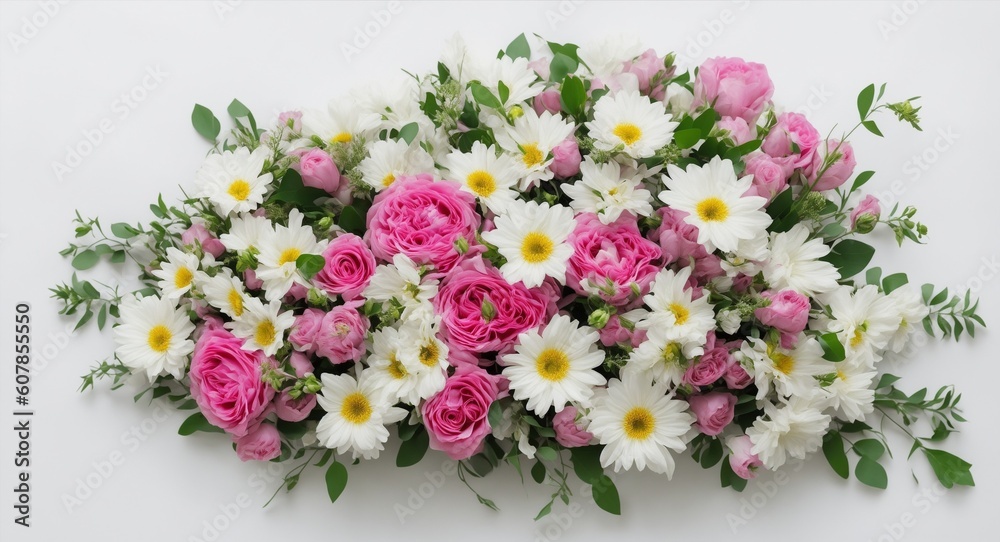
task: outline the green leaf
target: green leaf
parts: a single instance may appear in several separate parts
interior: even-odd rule
[[[555,500],[552,500],[547,503],[537,514],[534,519],[536,521],[548,515],[551,511],[552,506]]]
[[[674,142],[680,149],[685,149],[693,147],[702,137],[702,133],[700,129],[696,128],[691,128],[689,129],[681,130],[674,133]]]
[[[322,255],[310,254],[301,254],[296,260],[296,267],[301,274],[308,280],[314,276],[325,267],[326,263],[325,259]]]
[[[396,462],[397,467],[408,467],[419,463],[426,453],[429,443],[429,436],[426,430],[418,430],[411,439],[402,442],[397,455]]]
[[[844,239],[834,246],[829,254],[821,259],[828,262],[837,267],[842,279],[850,278],[865,269],[870,262],[875,252],[874,248],[863,242],[851,239]]]
[[[86,270],[95,266],[98,262],[100,257],[95,251],[87,249],[77,254],[72,261],[72,266],[78,270]]]
[[[880,131],[877,125],[874,121],[864,121],[862,124],[868,131],[880,137],[884,137]]]
[[[234,99],[230,104],[227,109],[228,114],[235,119],[243,117],[249,117],[251,113],[249,109],[243,104],[236,99]]]
[[[221,125],[219,121],[209,109],[199,104],[195,104],[191,117],[192,125],[198,133],[214,143],[221,130]]]
[[[585,88],[582,79],[572,76],[567,76],[563,81],[561,91],[562,104],[566,111],[573,116],[579,116],[583,114],[585,104],[587,97]]]
[[[138,230],[126,223],[115,223],[111,225],[111,232],[117,237],[124,239],[128,239],[134,237],[140,233]]]
[[[346,231],[353,233],[360,234],[364,232],[365,228],[365,217],[353,206],[348,206],[343,208],[338,219],[338,225]]]
[[[883,291],[887,294],[908,283],[908,276],[904,273],[898,273],[887,276],[883,280],[882,285]]]
[[[198,412],[188,417],[181,425],[179,428],[178,433],[183,436],[187,436],[199,431],[203,432],[224,433],[223,429],[210,424],[201,412]]]
[[[831,332],[820,335],[818,338],[823,350],[823,358],[829,361],[836,362],[843,361],[846,357],[845,349],[836,333]]]
[[[99,330],[103,330],[106,323],[107,315],[107,305],[102,305],[100,310],[98,314],[97,322]]]
[[[604,470],[601,465],[600,458],[603,446],[598,445],[576,447],[570,449],[571,459],[575,473],[582,481],[593,485],[604,476]]]
[[[500,101],[489,89],[478,83],[473,82],[470,86],[471,92],[475,101],[481,105],[495,109],[503,109],[503,105]]]
[[[900,380],[900,377],[892,374],[887,373],[882,375],[875,388],[876,389],[882,389],[890,386],[899,380]]]
[[[876,461],[885,453],[885,447],[881,442],[875,439],[863,439],[854,443],[853,448],[856,453],[863,457]]]
[[[793,201],[793,192],[791,188],[789,188],[777,195],[766,208],[768,215],[775,219],[785,216],[791,208]]]
[[[531,53],[529,44],[524,34],[522,33],[513,40],[508,46],[505,51],[506,55],[512,59],[521,58],[529,59]]]
[[[294,204],[301,209],[304,207],[315,207],[315,201],[320,198],[329,197],[329,194],[323,190],[311,187],[307,187],[303,185],[300,174],[294,170],[288,169],[282,178],[280,185],[269,198],[269,201],[273,201],[284,202]]]
[[[836,474],[845,479],[849,478],[850,472],[850,466],[846,454],[843,440],[839,432],[833,431],[825,435],[823,442],[823,452],[828,462]]]
[[[114,251],[109,259],[110,262],[117,264],[124,263],[126,259],[126,253],[123,249]]]
[[[621,511],[620,498],[616,487],[613,481],[607,476],[602,474],[598,480],[592,486],[592,491],[595,502],[600,508],[614,515],[620,515]]]
[[[325,477],[327,489],[331,502],[335,502],[343,492],[346,487],[348,476],[346,467],[338,461],[334,460],[327,469]]]
[[[561,82],[568,74],[575,72],[580,63],[575,59],[562,53],[555,53],[553,59],[550,64],[550,80],[557,83]]]
[[[539,458],[551,461],[554,461],[558,459],[558,453],[554,448],[542,446],[537,449],[536,454]]]
[[[923,451],[936,475],[941,484],[947,488],[951,488],[955,485],[976,486],[971,471],[971,464],[954,455],[942,450],[924,448]]]
[[[857,105],[860,119],[864,121],[871,109],[874,100],[875,90],[875,84],[870,84],[859,93],[857,100]]]
[[[866,283],[872,285],[879,285],[881,281],[882,268],[878,267],[874,267],[868,269],[866,273]]]
[[[488,412],[488,422],[491,428],[496,428],[501,421],[503,414],[503,410],[500,401],[493,401],[490,406]]]
[[[873,171],[864,171],[857,176],[852,186],[851,191],[852,192],[856,190],[865,184],[871,179],[875,172]]]
[[[948,292],[950,291],[946,288],[932,298],[928,305],[937,305],[944,302],[948,297]]]
[[[720,440],[716,438],[710,440],[709,446],[707,448],[702,454],[699,461],[702,467],[706,469],[710,468],[719,463],[723,456],[724,452],[723,446]]]
[[[406,142],[408,145],[412,143],[418,133],[419,128],[417,122],[412,122],[402,127],[399,131],[398,138]]]
[[[866,485],[880,489],[886,489],[888,481],[885,469],[877,462],[863,456],[858,462],[855,468],[855,475],[859,481]]]
[[[534,481],[539,484],[543,483],[545,479],[546,471],[546,467],[541,461],[537,461],[532,467],[530,471],[531,476]]]

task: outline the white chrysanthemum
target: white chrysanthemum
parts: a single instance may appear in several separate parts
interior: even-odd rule
[[[500,270],[506,280],[512,283],[520,281],[530,288],[541,285],[546,276],[551,276],[561,283],[565,283],[566,264],[573,252],[573,247],[565,241],[576,225],[572,209],[559,205],[550,206],[546,203],[516,201],[509,206],[506,213],[496,216],[495,229],[482,234],[483,240],[495,246],[507,261]]]
[[[623,33],[615,35],[608,35],[601,38],[592,40],[580,46],[577,52],[586,69],[595,76],[606,80],[611,76],[621,73],[624,69],[624,64],[643,53],[644,47],[635,33]]]
[[[307,137],[317,137],[328,144],[352,142],[356,137],[363,137],[367,139],[379,126],[381,122],[381,116],[357,106],[354,100],[341,98],[331,100],[325,110],[306,110],[302,116],[303,134]]]
[[[767,235],[761,235],[748,239],[741,239],[733,252],[726,254],[720,265],[730,278],[743,274],[752,277],[757,275],[762,269],[762,263],[769,258],[768,239]]]
[[[867,285],[856,290],[849,286],[843,286],[821,297],[821,301],[825,303],[830,310],[833,319],[826,324],[829,331],[838,333],[843,344],[849,353],[856,353],[870,359],[887,345],[899,328],[900,316],[893,302],[886,296],[879,292],[878,287],[873,285]]]
[[[372,336],[372,353],[367,359],[375,387],[383,391],[391,401],[400,401],[412,405],[417,405],[421,399],[428,396],[421,397],[420,388],[423,373],[411,371],[401,360],[400,350],[404,347],[404,342],[408,337],[401,335],[397,329],[390,327],[386,327],[374,332]]]
[[[410,318],[412,314],[430,306],[430,300],[437,294],[439,281],[435,279],[422,279],[420,270],[410,258],[400,253],[393,256],[393,264],[377,266],[373,275],[368,285],[363,292],[363,296],[367,299],[380,302],[398,302],[403,308],[401,319],[405,320]]]
[[[221,235],[220,240],[227,250],[235,252],[241,252],[253,249],[259,252],[260,241],[273,231],[273,224],[266,217],[259,217],[248,214],[242,214],[231,220],[231,226],[228,232]]]
[[[178,308],[176,300],[148,296],[140,299],[127,295],[119,306],[121,323],[113,329],[117,345],[116,356],[121,363],[133,370],[143,371],[150,382],[161,374],[169,374],[178,379],[182,378],[190,355],[194,349],[194,343],[189,338],[195,328],[184,308]]]
[[[417,377],[416,396],[418,400],[429,398],[445,387],[449,365],[449,346],[437,337],[440,326],[440,316],[435,316],[431,310],[429,313],[405,320],[399,330],[402,343],[399,353],[400,359],[409,372]]]
[[[898,325],[889,342],[887,347],[897,354],[903,350],[912,332],[929,313],[929,309],[923,301],[920,293],[916,287],[909,284],[897,288],[887,295],[887,299],[898,316]]]
[[[506,125],[502,128],[495,131],[497,143],[507,152],[514,156],[520,169],[519,176],[521,180],[519,188],[524,191],[537,182],[552,179],[554,175],[548,168],[553,159],[552,150],[572,134],[575,126],[566,122],[559,116],[546,111],[539,116],[532,108],[526,108],[523,115],[515,120],[513,126]]]
[[[399,130],[410,123],[417,123],[418,130],[415,142],[426,140],[436,130],[433,122],[420,108],[420,99],[423,95],[417,81],[411,76],[402,73],[397,76],[393,76],[380,81],[374,81],[356,88],[351,94],[357,105],[366,112],[378,115],[381,120],[377,130]]]
[[[648,467],[651,471],[672,476],[676,464],[669,450],[683,453],[687,444],[687,435],[696,418],[688,411],[688,404],[667,394],[667,382],[655,384],[637,372],[624,372],[621,380],[613,379],[609,381],[606,393],[594,399],[594,406],[587,416],[590,421],[588,429],[605,447],[600,456],[602,467],[614,466],[614,470],[629,469],[634,465],[640,471]]]
[[[874,391],[872,388],[873,380],[877,373],[868,364],[867,360],[854,357],[849,358],[835,364],[836,376],[828,386],[822,388],[823,394],[826,398],[829,406],[837,411],[836,417],[846,422],[864,421],[866,414],[873,412]]]
[[[216,154],[209,154],[197,172],[196,179],[199,188],[197,193],[198,197],[207,197],[223,217],[233,213],[251,212],[263,202],[263,197],[273,179],[272,173],[262,173],[264,164],[270,157],[270,150],[264,146],[260,146],[251,153],[246,147],[240,147],[233,151],[226,151]]]
[[[441,164],[448,170],[450,179],[460,182],[463,190],[472,194],[488,209],[497,215],[503,213],[508,205],[518,197],[515,187],[518,183],[520,170],[516,162],[509,154],[497,155],[497,148],[475,141],[468,154],[456,149],[446,156]]]
[[[576,183],[562,185],[562,189],[572,200],[570,205],[577,212],[587,212],[596,214],[603,224],[609,224],[618,219],[624,211],[638,216],[649,216],[653,213],[651,192],[642,187],[642,177],[637,173],[630,176],[624,176],[620,165],[613,161],[603,164],[597,164],[588,156],[581,164],[582,179]]]
[[[835,289],[840,276],[833,264],[819,260],[830,252],[830,247],[824,243],[822,239],[810,239],[810,230],[803,224],[796,224],[788,232],[772,233],[770,237],[770,256],[763,264],[763,276],[773,290],[791,289],[809,297]]]
[[[341,455],[351,451],[354,458],[376,459],[390,435],[386,425],[398,422],[406,417],[408,411],[393,406],[378,387],[376,379],[371,378],[370,369],[360,372],[358,380],[348,374],[336,375],[325,373],[321,378],[323,387],[317,398],[318,404],[327,412],[316,427],[316,434],[320,443],[327,448],[334,449]]]
[[[362,175],[362,180],[378,192],[392,185],[395,180],[402,176],[410,176],[422,173],[435,173],[434,160],[426,151],[416,144],[411,145],[402,140],[376,141],[369,149],[369,156],[359,164],[358,169]]]
[[[164,298],[171,299],[178,299],[191,289],[194,277],[200,266],[199,258],[194,254],[185,252],[173,247],[168,247],[166,252],[167,260],[162,262],[160,269],[152,271],[152,274],[160,279],[157,284]]]
[[[659,198],[672,208],[689,213],[683,220],[699,229],[698,242],[705,245],[711,250],[718,248],[728,253],[737,250],[741,240],[764,235],[767,227],[771,224],[771,219],[763,210],[768,200],[758,196],[744,196],[752,181],[752,175],[737,179],[731,160],[713,157],[711,161],[703,166],[689,165],[685,171],[673,165],[667,165],[668,174],[663,180],[668,190],[661,192]]]
[[[673,386],[681,385],[690,360],[704,353],[703,342],[672,339],[668,337],[666,333],[647,334],[647,339],[629,353],[629,359],[624,370],[633,370],[648,373],[655,382],[665,382]]]
[[[204,295],[207,302],[212,306],[234,319],[240,318],[244,312],[245,300],[247,296],[244,285],[240,279],[234,276],[226,267],[223,272],[217,274],[213,277],[209,277],[205,272],[199,272],[196,276],[196,286]]]
[[[659,272],[651,285],[649,293],[642,299],[650,311],[641,321],[636,323],[636,328],[645,329],[652,335],[662,334],[664,337],[685,343],[690,342],[700,346],[705,343],[707,333],[715,328],[715,315],[706,295],[693,300],[693,291],[687,285],[691,271],[691,267],[686,267],[677,272],[666,268]]]
[[[297,259],[304,254],[321,255],[326,247],[327,241],[318,242],[311,227],[303,225],[303,215],[296,208],[289,213],[287,226],[276,225],[273,231],[269,231],[261,241],[259,263],[256,273],[257,278],[262,281],[267,301],[279,300],[297,283],[308,288],[309,283],[297,268]]]
[[[501,361],[505,366],[502,374],[509,379],[514,400],[527,400],[526,408],[535,412],[539,416],[545,416],[551,406],[558,413],[571,401],[588,406],[595,387],[606,383],[606,379],[593,369],[603,364],[605,356],[604,351],[597,348],[600,333],[588,326],[579,327],[579,323],[567,316],[556,314],[540,334],[535,329],[519,334],[515,352],[502,356]]]
[[[672,141],[674,128],[678,125],[666,111],[662,102],[651,102],[649,98],[641,95],[637,90],[629,91],[623,90],[601,97],[594,106],[594,120],[586,124],[594,141],[594,147],[599,150],[610,151],[622,146],[623,153],[635,159],[651,157],[660,149]]]
[[[764,416],[756,420],[746,432],[753,444],[751,451],[758,456],[767,469],[773,470],[783,465],[789,456],[793,458],[804,459],[806,455],[818,449],[831,421],[831,417],[810,400],[794,398],[781,408],[769,403],[764,404]]]
[[[294,325],[295,317],[291,311],[281,311],[281,302],[277,298],[265,306],[258,298],[248,296],[244,301],[244,312],[241,317],[225,324],[235,336],[246,339],[241,349],[248,351],[262,350],[268,356],[273,356],[284,343],[284,333]]]
[[[795,347],[790,350],[768,344],[763,340],[750,337],[741,348],[740,354],[752,362],[752,370],[758,390],[757,399],[763,399],[774,389],[781,397],[810,397],[818,391],[819,385],[814,377],[835,372],[836,366],[831,362],[824,360],[822,347],[816,339],[801,334]]]
[[[507,106],[522,103],[538,95],[544,90],[545,86],[543,82],[537,82],[538,76],[528,64],[528,60],[524,58],[512,59],[506,55],[498,59],[494,58],[475,64],[475,78],[495,96],[501,97],[498,85],[502,82],[508,90],[508,96],[503,103]]]

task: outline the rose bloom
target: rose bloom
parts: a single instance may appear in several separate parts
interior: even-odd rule
[[[615,221],[605,226],[594,213],[584,213],[577,216],[577,226],[567,239],[575,250],[567,265],[566,284],[581,295],[598,295],[611,305],[621,306],[648,293],[650,284],[661,267],[662,252],[658,245],[642,237],[635,216],[625,212]],[[633,284],[638,291],[633,291]]]
[[[750,385],[754,379],[739,362],[733,359],[724,373],[723,378],[727,388],[733,390],[739,390],[744,389]]]
[[[733,421],[735,405],[737,401],[736,395],[723,392],[712,392],[707,394],[691,396],[688,400],[691,410],[697,418],[696,426],[701,433],[710,436],[717,436]]]
[[[304,352],[315,353],[316,346],[315,343],[316,335],[322,325],[323,318],[326,313],[319,309],[313,308],[306,308],[302,314],[295,317],[295,321],[289,335],[289,340],[295,349]]]
[[[654,211],[661,219],[661,225],[654,230],[650,230],[648,237],[660,245],[665,265],[680,261],[686,266],[692,259],[695,264],[692,272],[691,279],[696,282],[706,282],[715,277],[725,275],[725,271],[721,267],[721,259],[713,254],[708,253],[704,245],[697,242],[699,232],[697,227],[684,222],[687,213],[667,207],[663,207]]]
[[[546,111],[557,115],[561,110],[560,92],[551,88],[550,90],[544,91],[534,98],[533,105],[535,112],[539,115]]]
[[[755,152],[745,157],[745,175],[753,175],[752,185],[743,196],[759,196],[771,200],[788,187],[788,178],[785,172],[785,167],[763,152]]]
[[[750,127],[745,119],[739,117],[724,117],[717,122],[717,128],[729,131],[729,138],[737,145],[741,145],[753,139]]]
[[[303,186],[319,189],[335,195],[341,187],[341,175],[331,156],[321,149],[313,148],[308,150],[300,150],[292,153],[299,156],[299,161],[292,164],[292,168],[301,174]]]
[[[577,408],[573,406],[567,406],[553,416],[553,428],[556,433],[556,441],[561,445],[568,448],[585,446],[589,444],[594,437],[591,433],[579,427],[576,422]]]
[[[484,439],[491,431],[488,419],[488,412],[491,404],[496,400],[499,393],[499,377],[488,374],[485,370],[471,365],[464,365],[457,368],[455,374],[447,379],[443,389],[424,403],[421,411],[424,423],[430,438],[430,448],[444,452],[453,460],[462,460],[482,451]]]
[[[824,144],[820,143],[817,151],[814,155],[808,176],[813,184],[812,189],[816,191],[832,190],[844,184],[852,176],[856,166],[856,162],[853,149],[849,142],[830,139]],[[828,154],[835,152],[840,156],[820,175],[825,160]]]
[[[473,195],[460,190],[457,183],[449,181],[434,181],[430,175],[422,174],[414,177],[400,177],[387,189],[377,195],[367,215],[367,230],[364,237],[376,258],[383,262],[391,262],[395,254],[402,253],[410,257],[415,263],[432,265],[438,273],[446,273],[461,261],[482,251],[475,237],[481,222]],[[455,245],[460,237],[468,244],[469,250],[464,254],[459,253]]]
[[[341,296],[346,302],[356,299],[368,284],[375,270],[376,262],[373,254],[361,238],[353,234],[348,233],[340,235],[332,240],[322,255],[326,261],[324,267],[313,279],[317,285],[328,293]]]
[[[784,333],[797,334],[804,330],[808,322],[810,307],[810,302],[807,296],[788,289],[777,292],[769,291],[762,292],[761,296],[771,301],[770,305],[756,309],[753,315],[765,325],[776,329]]]
[[[520,282],[513,285],[507,282],[496,268],[479,258],[462,263],[447,275],[433,301],[435,310],[441,317],[442,339],[448,343],[454,353],[475,353],[503,351],[512,347],[520,333],[540,325],[555,311],[555,297],[543,287],[529,289]],[[482,314],[487,301],[492,308],[492,316],[488,318]]]
[[[777,117],[777,121],[762,142],[761,150],[770,156],[785,167],[786,176],[791,176],[795,169],[802,168],[811,168],[814,156],[821,141],[821,137],[819,133],[803,115],[796,113],[783,113]],[[798,146],[798,153],[795,152],[794,146]]]
[[[856,227],[857,222],[860,217],[865,214],[870,214],[877,218],[881,215],[881,210],[880,203],[877,197],[869,193],[855,208],[850,214],[852,229]]]
[[[304,394],[294,400],[289,394],[289,389],[284,389],[274,401],[275,411],[279,419],[291,422],[297,422],[305,419],[317,404],[316,394]],[[308,356],[300,352],[293,351],[290,356],[289,362],[298,378],[302,378],[313,372],[314,368]]]
[[[751,450],[753,445],[748,435],[743,435],[729,438],[726,442],[731,451],[729,458],[730,465],[735,473],[742,478],[748,480],[756,477],[756,470],[763,464],[756,454],[753,454]]]
[[[655,100],[662,101],[665,96],[665,82],[673,78],[675,69],[673,65],[668,72],[665,68],[664,58],[657,55],[656,50],[648,49],[635,59],[626,61],[624,65],[624,73],[629,73],[636,76],[639,90],[643,94],[649,96]],[[662,73],[655,87],[652,83],[656,75]]]
[[[619,344],[630,344],[632,348],[636,348],[646,340],[646,331],[639,329],[630,330],[621,325],[621,321],[619,315],[615,314],[610,316],[606,325],[599,330],[600,338],[601,343],[606,347],[610,347]]]
[[[226,249],[224,245],[201,222],[196,222],[183,232],[181,237],[183,245],[192,245],[199,244],[205,252],[217,258],[224,253]]]
[[[764,65],[745,61],[739,58],[716,57],[706,60],[700,67],[694,85],[695,107],[710,103],[722,117],[740,117],[748,123],[755,123],[769,101],[774,91],[773,84]]]
[[[697,362],[691,365],[686,371],[683,377],[684,382],[694,386],[706,386],[712,384],[724,375],[729,366],[731,357],[728,350],[724,347],[715,347],[706,351]]]
[[[235,439],[237,456],[243,461],[268,461],[279,456],[281,444],[280,435],[276,427],[269,423],[262,423],[253,431],[241,437]]]
[[[369,328],[369,320],[358,312],[355,303],[335,307],[325,314],[315,337],[316,354],[326,358],[335,364],[359,361],[365,352],[364,341]]]
[[[549,168],[557,178],[563,179],[577,175],[580,171],[580,166],[582,159],[577,140],[572,135],[553,148],[553,161],[550,165]]]
[[[263,365],[274,363],[261,350],[249,352],[242,349],[244,341],[221,328],[206,329],[196,344],[189,374],[191,394],[208,422],[223,429],[235,437],[242,437],[252,430],[268,412],[268,408],[275,394],[275,390],[261,380]]]

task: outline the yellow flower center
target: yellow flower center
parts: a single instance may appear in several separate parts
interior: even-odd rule
[[[729,210],[726,204],[719,197],[710,197],[697,203],[696,212],[700,219],[706,222],[721,222],[726,220],[729,214]]]
[[[481,197],[488,197],[494,193],[496,189],[496,183],[494,178],[489,172],[482,170],[476,170],[469,174],[467,178],[468,187],[476,194]]]
[[[419,360],[424,366],[431,367],[437,365],[440,353],[439,347],[435,341],[431,340],[422,345],[419,351]]]
[[[794,370],[795,364],[795,360],[792,356],[779,352],[774,352],[771,356],[775,369],[783,374],[788,375]]]
[[[181,267],[176,270],[175,275],[174,282],[176,289],[182,289],[188,287],[191,283],[193,278],[193,274],[187,267]]]
[[[673,365],[678,363],[681,359],[681,348],[678,343],[671,342],[662,349],[661,360],[665,365]]]
[[[548,236],[540,232],[530,232],[523,238],[521,249],[521,254],[524,260],[530,263],[538,263],[546,261],[551,255],[554,249],[554,243]]]
[[[243,312],[243,301],[242,294],[237,289],[233,288],[228,292],[227,300],[230,306],[233,316],[240,317]]]
[[[534,167],[542,163],[544,159],[544,156],[536,143],[522,144],[523,154],[522,159],[525,166],[528,167]]]
[[[381,181],[382,186],[387,188],[393,184],[396,179],[395,175],[389,172]]]
[[[276,337],[276,330],[272,321],[270,320],[264,320],[257,324],[255,331],[254,338],[257,343],[262,346],[267,346],[273,343]]]
[[[282,252],[279,258],[278,264],[279,266],[283,265],[287,263],[292,263],[296,262],[298,258],[301,254],[301,251],[295,248],[288,248]]]
[[[409,374],[405,367],[398,359],[394,351],[389,357],[388,373],[395,379],[403,379]]]
[[[862,328],[858,327],[855,331],[850,341],[850,345],[852,348],[856,348],[863,342],[864,338],[864,332]]]
[[[353,392],[345,397],[341,409],[341,416],[348,422],[357,425],[363,424],[369,420],[372,414],[371,404],[362,392]]]
[[[334,136],[330,139],[330,143],[348,143],[352,141],[353,137],[349,132],[340,132]]]
[[[236,179],[228,187],[227,193],[237,201],[245,201],[249,196],[251,189],[249,183],[242,179]]]
[[[536,361],[536,369],[539,375],[544,379],[554,382],[560,381],[566,377],[569,371],[570,363],[568,356],[561,350],[553,348],[547,348],[541,352]]]
[[[688,308],[678,303],[672,303],[668,306],[670,311],[674,316],[676,325],[680,326],[685,324],[688,320],[690,316],[690,312]]]
[[[625,434],[629,439],[636,440],[645,440],[652,434],[656,426],[656,422],[652,413],[648,408],[642,407],[634,407],[625,414],[622,424]]]
[[[169,328],[162,324],[154,327],[149,331],[148,338],[148,343],[151,349],[156,352],[161,354],[167,351],[169,348],[172,337],[172,334]]]
[[[634,124],[630,123],[620,123],[613,129],[613,134],[621,140],[626,145],[632,145],[642,137],[642,130]]]
[[[841,380],[846,381],[847,377],[843,371],[839,370],[836,372],[837,378],[839,378]]]

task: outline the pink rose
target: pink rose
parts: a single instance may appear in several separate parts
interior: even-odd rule
[[[662,101],[665,94],[665,82],[670,80],[673,76],[674,69],[672,66],[668,72],[664,64],[664,58],[658,56],[654,49],[649,49],[633,60],[626,61],[624,67],[624,73],[631,73],[637,77],[639,90],[642,94],[651,97],[656,100]],[[656,74],[660,74],[658,80]],[[656,84],[652,85],[655,79]]]
[[[320,328],[315,337],[316,355],[327,358],[334,364],[359,361],[365,352],[364,340],[369,327],[369,320],[359,313],[353,304],[336,306],[325,314],[322,320]]]
[[[718,128],[729,132],[729,139],[738,146],[748,142],[753,139],[750,127],[746,120],[740,117],[730,117],[726,116],[717,122]]]
[[[340,235],[331,241],[327,248],[322,254],[325,260],[325,267],[313,277],[316,284],[328,293],[341,296],[345,301],[351,301],[358,297],[368,284],[374,272],[376,265],[375,257],[361,237],[348,233]]]
[[[217,258],[225,252],[226,248],[201,222],[196,222],[183,232],[181,237],[183,245],[200,245],[205,252]]]
[[[313,308],[308,308],[300,315],[296,316],[294,324],[289,335],[289,340],[296,350],[305,352],[314,353],[316,349],[316,337],[322,326],[323,319],[326,313],[321,310]]]
[[[876,219],[880,217],[881,212],[880,203],[876,196],[868,194],[850,214],[851,225],[852,229],[856,229],[858,220],[861,217],[865,215],[870,215]]]
[[[701,433],[710,436],[718,435],[733,421],[735,405],[737,401],[736,396],[723,392],[712,392],[707,394],[691,396],[688,400],[691,410],[697,418],[696,426]]]
[[[660,226],[648,234],[649,238],[660,245],[664,259],[665,266],[678,261],[682,267],[694,261],[691,279],[697,282],[706,282],[711,279],[726,274],[721,267],[721,260],[713,254],[708,253],[704,245],[697,242],[698,234],[698,228],[687,223],[683,220],[687,213],[667,207],[663,207],[655,211],[661,219]]]
[[[536,113],[540,116],[543,112],[547,111],[553,114],[558,114],[561,110],[561,97],[559,91],[552,89],[544,91],[534,98],[533,107]]]
[[[759,196],[771,200],[788,187],[788,178],[786,174],[785,167],[763,152],[756,152],[745,157],[745,174],[753,176],[752,185],[743,196]]]
[[[314,366],[309,356],[300,352],[294,351],[289,355],[289,363],[295,374],[299,379],[314,371]]]
[[[810,307],[810,302],[808,297],[793,290],[786,289],[778,292],[768,291],[762,292],[761,296],[771,301],[770,305],[756,309],[754,314],[764,325],[774,328],[784,333],[796,335],[804,330],[808,322]]]
[[[648,293],[650,284],[662,266],[662,252],[658,245],[642,237],[635,216],[626,213],[610,224],[604,225],[597,216],[591,213],[584,213],[577,216],[577,226],[567,239],[575,250],[567,265],[566,284],[582,296],[597,295],[613,306],[622,306]]]
[[[579,427],[576,422],[577,408],[573,406],[566,406],[563,410],[555,414],[553,421],[553,427],[556,433],[556,441],[561,445],[567,448],[579,447],[588,445],[591,441],[593,437],[591,433]]]
[[[301,159],[291,167],[300,173],[303,185],[326,191],[332,195],[337,193],[340,188],[341,175],[331,156],[326,152],[318,148],[313,148],[308,150],[295,152]]]
[[[269,423],[262,423],[253,431],[241,437],[235,439],[237,456],[243,461],[268,461],[279,456],[281,444],[280,434],[275,426]]]
[[[723,377],[727,388],[733,390],[739,390],[744,389],[751,384],[754,380],[739,362],[733,359],[728,366]]]
[[[488,374],[485,370],[471,365],[464,365],[457,368],[455,374],[447,379],[443,389],[425,402],[421,410],[424,422],[430,438],[430,448],[444,452],[455,461],[468,458],[482,450],[485,437],[492,431],[488,421],[488,412],[491,404],[496,400],[499,393],[499,377]]]
[[[580,171],[580,164],[582,159],[577,140],[572,135],[553,148],[553,161],[550,165],[549,168],[557,178],[563,179],[577,175]]]
[[[705,61],[700,67],[694,85],[695,107],[707,104],[712,106],[721,116],[739,117],[750,123],[755,123],[773,94],[773,84],[764,65],[756,63],[749,63],[739,58],[716,57]]]
[[[245,270],[243,275],[244,281],[245,286],[250,290],[259,290],[263,285],[263,281],[258,278],[257,277],[254,270],[250,269]]]
[[[301,132],[302,128],[301,122],[302,112],[298,111],[287,111],[279,114],[278,123],[282,126],[290,127],[293,132]]]
[[[388,188],[377,195],[367,215],[367,230],[364,237],[376,258],[383,262],[391,262],[395,254],[403,253],[419,265],[430,264],[440,273],[445,273],[463,260],[482,252],[484,248],[476,241],[476,234],[481,222],[473,195],[460,190],[458,184],[450,181],[434,181],[430,175],[422,174],[415,177],[400,177]],[[455,245],[460,238],[465,240],[469,247],[465,254],[460,254]]]
[[[785,167],[786,176],[791,176],[795,169],[802,168],[810,168],[815,154],[821,141],[819,132],[813,127],[803,115],[796,113],[784,113],[779,115],[775,124],[764,139],[761,147],[763,151]]]
[[[849,142],[830,139],[825,145],[821,142],[813,158],[809,173],[809,177],[814,191],[822,191],[831,190],[844,184],[853,174],[856,164],[853,149]],[[824,163],[828,154],[835,153],[840,156],[820,175]]]
[[[550,76],[550,64],[552,60],[551,58],[541,57],[528,63],[528,67],[532,69],[542,80],[548,80]]]
[[[631,331],[625,327],[621,325],[621,318],[617,315],[611,315],[607,323],[603,328],[599,330],[601,343],[606,347],[610,347],[619,344],[629,344],[635,349],[645,340],[646,334],[645,330],[635,329]]]
[[[728,350],[723,347],[717,347],[707,351],[695,364],[694,362],[686,371],[683,377],[684,382],[693,386],[706,386],[712,384],[725,374],[730,363],[731,357]]]
[[[289,390],[282,390],[275,400],[275,410],[278,418],[285,421],[292,422],[296,422],[301,421],[307,418],[316,405],[317,399],[316,394],[304,393],[296,399],[291,397]]]
[[[733,471],[739,476],[744,479],[749,480],[756,477],[756,470],[763,465],[762,461],[751,451],[753,446],[749,436],[745,435],[729,438],[726,443],[731,452],[729,459],[730,465]]]
[[[274,362],[259,350],[249,352],[242,349],[244,341],[234,336],[225,329],[215,328],[206,330],[196,344],[192,359],[189,375],[191,395],[196,401],[205,418],[212,424],[223,429],[235,437],[242,437],[252,430],[268,412],[268,407],[275,394],[275,389],[261,380],[263,364]]]

